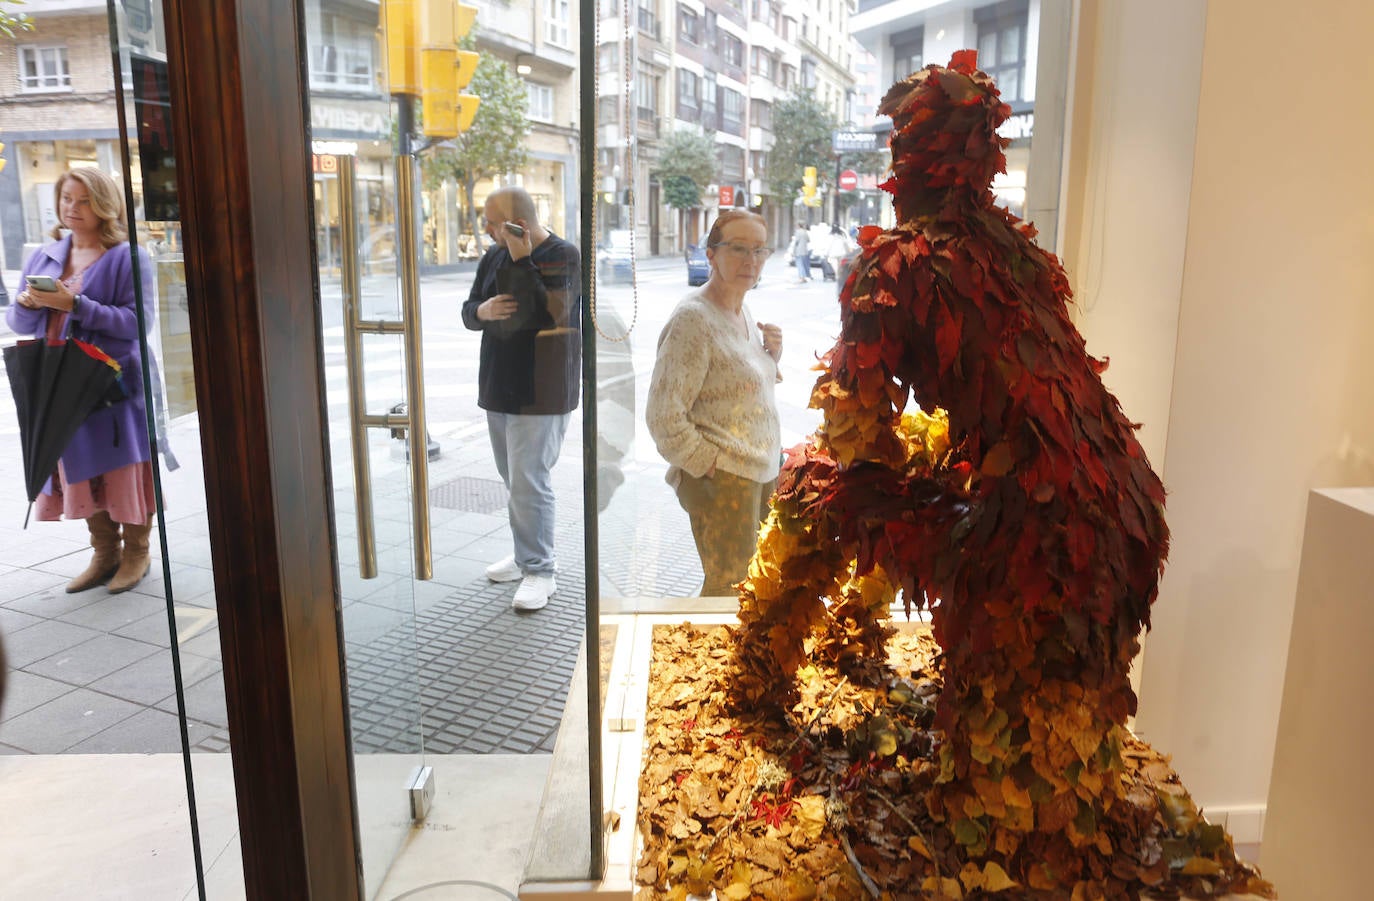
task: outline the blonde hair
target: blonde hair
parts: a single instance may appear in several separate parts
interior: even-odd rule
[[[59,176],[54,186],[54,197],[60,216],[62,190],[68,180],[74,180],[80,183],[88,190],[91,211],[100,219],[99,240],[106,249],[127,241],[127,228],[124,221],[125,211],[124,198],[116,182],[102,171],[91,167],[80,167],[71,169]],[[54,239],[62,238],[62,227],[60,223],[50,232]]]

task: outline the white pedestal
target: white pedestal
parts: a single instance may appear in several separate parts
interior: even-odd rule
[[[1369,694],[1374,684],[1374,654],[1369,645],[1374,632],[1374,487],[1313,491],[1310,495],[1261,856],[1263,872],[1285,899],[1369,898],[1370,889],[1363,869],[1374,807],[1374,774],[1369,760],[1374,743],[1374,705]]]

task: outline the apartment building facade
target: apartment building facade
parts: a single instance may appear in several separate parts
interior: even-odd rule
[[[774,143],[774,105],[801,90],[810,91],[841,123],[851,113],[853,52],[848,37],[850,0],[599,0],[597,155],[600,175],[599,230],[634,229],[640,254],[676,253],[697,240],[721,206],[747,207],[763,214],[775,236],[789,233],[796,198],[778,196],[768,177],[767,155]],[[664,138],[678,128],[711,136],[716,148],[715,180],[704,187],[702,206],[679,218],[665,205],[655,174]]]

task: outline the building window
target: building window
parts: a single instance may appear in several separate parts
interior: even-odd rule
[[[609,95],[598,98],[598,124],[615,124],[620,122],[621,97],[613,95]]]
[[[657,116],[659,104],[658,100],[660,77],[651,69],[642,66],[638,73],[636,88],[637,120],[647,122],[654,122]]]
[[[912,74],[923,67],[923,49],[924,35],[921,26],[892,35],[890,45],[892,49],[893,67],[891,81],[896,82],[903,81]]]
[[[701,82],[698,74],[678,68],[677,73],[677,118],[694,119],[699,114],[701,106]]]
[[[753,63],[752,70],[755,74],[765,78],[770,82],[776,83],[777,78],[778,60],[772,53],[755,46],[752,50]]]
[[[562,47],[569,47],[570,0],[546,0],[545,32],[548,43]]]
[[[340,16],[326,15],[322,17],[321,44],[311,52],[311,84],[324,87],[338,87],[365,90],[374,88],[376,84],[374,57],[376,38],[376,25],[366,26],[357,20]]]
[[[701,19],[695,11],[679,7],[679,37],[683,40],[696,45],[701,45]]]
[[[620,55],[620,45],[616,43],[601,44],[597,51],[598,71],[602,73],[613,73],[619,71]]]
[[[657,39],[662,39],[658,21],[656,0],[638,0],[637,23],[639,31],[652,35]]]
[[[751,122],[752,126],[764,129],[771,129],[771,104],[765,101],[754,100],[751,106]]]
[[[744,169],[745,152],[743,148],[728,144],[719,144],[718,149],[718,161],[723,181],[736,183],[742,180],[745,174]]]
[[[142,32],[152,30],[153,22],[151,6],[151,0],[126,0],[124,6],[130,30]]]
[[[742,69],[744,62],[744,50],[743,43],[737,36],[721,31],[721,51],[726,63],[731,66]]]
[[[815,59],[810,57],[806,57],[801,60],[801,86],[803,89],[814,90],[817,86],[817,64]]]
[[[702,108],[701,123],[705,128],[715,129],[719,128],[718,113],[718,88],[716,74],[712,71],[708,71],[703,74],[702,85]]]
[[[785,90],[790,90],[794,87],[796,78],[795,73],[795,67],[790,64],[784,63],[781,67],[781,82],[780,86]]]
[[[1004,101],[1010,102],[1025,99],[1026,87],[1024,83],[1028,5],[1027,0],[1009,0],[976,11],[978,61],[979,67],[996,81]]]
[[[530,119],[545,122],[554,122],[554,91],[551,86],[530,81],[527,85],[528,107],[528,115]]]
[[[741,135],[744,115],[744,98],[740,93],[728,88],[721,88],[721,106],[722,130],[730,134]]]
[[[25,92],[38,92],[67,91],[71,89],[71,80],[68,65],[67,48],[63,46],[20,46],[18,50],[20,91]]]

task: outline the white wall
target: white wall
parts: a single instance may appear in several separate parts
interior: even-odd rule
[[[1362,189],[1374,124],[1365,107],[1374,90],[1374,64],[1364,37],[1374,26],[1374,7],[1361,0],[1324,0],[1299,8],[1278,0],[1116,0],[1083,2],[1098,27],[1084,36],[1086,59],[1096,59],[1088,124],[1076,129],[1069,210],[1078,212],[1065,253],[1084,308],[1081,324],[1092,352],[1113,357],[1107,379],[1130,417],[1145,423],[1141,439],[1168,487],[1173,547],[1144,656],[1138,729],[1158,749],[1169,754],[1199,804],[1230,813],[1229,826],[1239,841],[1258,841],[1268,787],[1290,629],[1307,491],[1311,488],[1374,483],[1374,216]],[[1200,70],[1197,40],[1206,28]]]
[[[1071,165],[1083,173],[1065,208],[1081,217],[1066,229],[1065,261],[1076,297],[1078,325],[1094,355],[1111,357],[1104,381],[1120,400],[1127,417],[1143,426],[1138,436],[1157,471],[1164,465],[1191,186],[1206,6],[1194,0],[1106,0],[1088,11],[1080,32],[1080,65],[1088,68],[1076,89],[1074,118],[1081,123],[1069,150]]]
[[[1212,0],[1208,7],[1197,142],[1165,472],[1175,546],[1145,658],[1140,725],[1153,744],[1168,751],[1200,802],[1230,807],[1262,806],[1267,794],[1294,599],[1307,493],[1310,488],[1374,482],[1374,393],[1374,217],[1361,189],[1374,128],[1365,106],[1374,89],[1374,68],[1365,37],[1374,26],[1374,9],[1363,0],[1326,0],[1299,8],[1280,0]]]

